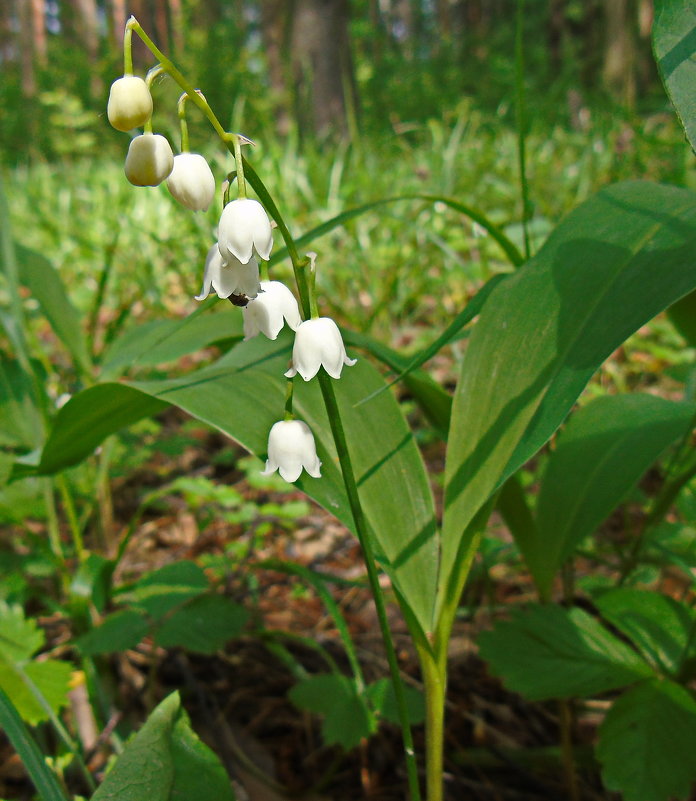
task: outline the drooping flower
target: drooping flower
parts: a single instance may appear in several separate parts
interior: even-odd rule
[[[286,377],[290,378],[299,373],[306,382],[314,377],[322,365],[330,376],[336,379],[340,377],[343,365],[353,366],[357,360],[348,358],[340,332],[335,322],[331,318],[324,317],[305,321],[296,330],[292,358],[292,367],[285,373]]]
[[[171,147],[166,138],[158,134],[145,133],[132,139],[128,151],[125,163],[125,173],[129,182],[136,186],[157,186],[168,177],[172,170],[174,159]]]
[[[262,291],[243,309],[244,323],[244,339],[248,340],[261,332],[271,340],[275,340],[283,326],[284,320],[290,328],[296,331],[302,322],[299,311],[297,300],[287,286],[278,281],[262,281],[260,285]]]
[[[185,152],[174,157],[172,170],[167,180],[167,186],[170,192],[177,201],[192,211],[206,211],[214,199],[215,191],[215,180],[212,172],[205,158],[200,154]]]
[[[253,258],[246,264],[242,264],[234,256],[230,256],[228,261],[224,262],[216,244],[210,247],[206,257],[203,284],[200,294],[194,297],[200,302],[206,298],[212,289],[222,299],[235,295],[243,295],[250,299],[256,298],[261,289],[259,279],[259,271],[258,262]]]
[[[269,258],[273,243],[271,225],[267,213],[258,201],[247,198],[239,198],[228,203],[223,210],[219,223],[218,232],[218,245],[224,261],[233,256],[245,265],[251,258],[254,250],[264,261]]]
[[[112,83],[107,106],[107,114],[110,124],[116,129],[123,132],[127,132],[137,127],[141,127],[150,119],[153,109],[153,102],[148,86],[142,78],[132,75],[125,75]]]
[[[298,420],[288,420],[275,423],[270,430],[268,444],[268,458],[262,475],[270,475],[278,470],[283,479],[291,483],[297,480],[304,468],[310,476],[317,478],[321,476],[320,472],[321,462],[317,456],[316,447],[313,435],[309,427],[305,422]]]

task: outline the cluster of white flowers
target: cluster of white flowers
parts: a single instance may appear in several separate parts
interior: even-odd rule
[[[215,191],[215,178],[204,156],[194,153],[184,152],[175,156],[167,139],[163,136],[147,130],[131,139],[125,163],[125,173],[129,182],[136,186],[157,186],[166,180],[169,191],[176,200],[192,211],[206,211],[214,199]],[[150,125],[153,108],[153,102],[147,83],[141,77],[125,75],[112,83],[107,108],[107,114],[110,124],[119,131],[128,132],[134,129]]]
[[[348,357],[337,324],[330,318],[318,317],[303,321],[296,298],[288,287],[277,281],[260,281],[259,259],[268,261],[273,244],[272,226],[267,213],[259,201],[240,196],[224,205],[218,226],[218,241],[210,247],[206,257],[202,290],[195,300],[203,301],[211,291],[243,308],[245,341],[261,333],[274,341],[285,323],[295,332],[291,366],[285,374],[288,379],[298,375],[308,382],[323,368],[334,379],[339,379],[344,365],[352,366],[357,361]],[[192,211],[207,210],[215,196],[215,179],[205,159],[198,154],[185,152],[174,156],[166,138],[149,130],[153,104],[147,83],[141,78],[127,74],[112,84],[107,111],[110,123],[118,130],[126,132],[145,125],[147,130],[131,140],[125,164],[126,177],[135,186],[157,186],[164,180],[175,199]],[[268,454],[264,476],[277,471],[288,482],[296,481],[304,468],[311,477],[320,477],[320,462],[312,432],[305,422],[294,419],[286,419],[273,425],[269,433]]]

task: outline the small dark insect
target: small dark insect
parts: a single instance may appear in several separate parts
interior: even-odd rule
[[[228,300],[235,306],[240,307],[246,307],[249,302],[249,298],[243,294],[238,295],[234,293],[228,296]]]

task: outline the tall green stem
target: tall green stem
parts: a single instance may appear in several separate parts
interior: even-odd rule
[[[516,121],[518,140],[518,155],[520,182],[522,199],[522,224],[524,240],[525,258],[529,260],[531,253],[528,228],[529,212],[529,194],[526,170],[526,102],[524,82],[524,0],[517,0],[515,47],[516,111]]]
[[[447,676],[446,661],[446,642],[438,654],[419,647],[419,653],[425,688],[426,714],[425,742],[426,746],[426,793],[427,801],[442,801],[443,795],[444,710],[445,706]]]
[[[362,508],[338,405],[330,377],[322,370],[318,377],[333,435],[358,538],[361,545],[392,678],[400,718],[411,801],[420,801],[420,788],[404,688],[393,643],[366,519]],[[310,283],[307,273],[310,258],[300,257],[294,240],[280,212],[261,179],[241,155],[241,141],[239,136],[225,131],[205,99],[185,78],[174,65],[152,42],[135,18],[131,17],[126,26],[135,32],[158,59],[162,67],[189,96],[189,100],[201,109],[222,141],[236,158],[238,181],[241,171],[263,202],[268,213],[273,217],[284,240],[291,260],[305,319],[310,318],[312,309]]]
[[[341,466],[345,486],[366,568],[393,682],[403,737],[410,792],[412,801],[419,801],[420,797],[417,768],[404,687],[390,630],[367,523],[361,503],[339,409],[331,377],[322,370],[318,375],[320,386]],[[429,801],[437,801],[437,798],[429,798]]]

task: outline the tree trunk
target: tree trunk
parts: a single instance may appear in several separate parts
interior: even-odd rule
[[[285,57],[289,20],[285,0],[261,0],[261,32],[268,70],[270,86],[275,113],[276,124],[279,135],[286,136],[290,130],[290,121],[288,89],[289,85],[287,65]]]
[[[34,61],[33,45],[32,12],[30,0],[17,0],[16,6],[19,23],[19,35],[21,70],[21,86],[23,95],[28,98],[36,96],[37,88]]]
[[[348,135],[348,114],[354,112],[356,97],[348,31],[349,11],[347,0],[295,0],[292,21],[292,64],[300,124],[310,125],[318,135],[333,133]]]
[[[45,14],[45,0],[31,0],[32,27],[33,29],[33,47],[36,63],[44,69],[47,65],[47,42],[46,37]]]
[[[110,0],[111,17],[112,25],[112,38],[114,43],[119,50],[122,48],[126,21],[126,4],[125,0]]]
[[[634,105],[636,93],[636,82],[635,69],[636,49],[634,35],[635,17],[633,5],[630,0],[605,0],[605,40],[603,74],[604,85],[611,94],[630,107]]]

